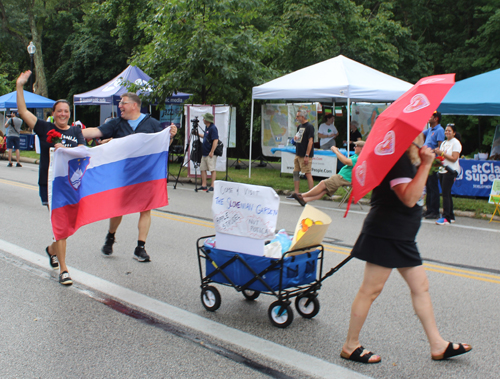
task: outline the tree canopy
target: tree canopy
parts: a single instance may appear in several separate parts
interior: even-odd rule
[[[228,103],[238,107],[238,125],[245,125],[238,141],[242,148],[247,144],[250,114],[251,88],[273,78],[341,54],[406,81],[417,82],[422,76],[455,72],[457,81],[500,67],[500,0],[446,0],[424,1],[396,0],[334,0],[323,2],[308,0],[96,0],[0,0],[0,89],[3,93],[14,90],[14,82],[20,71],[29,69],[30,60],[25,47],[32,40],[38,48],[35,58],[35,91],[45,96],[71,99],[74,94],[94,89],[114,77],[129,64],[136,64],[155,80],[154,100],[160,100],[177,91],[193,93],[193,103]],[[461,121],[464,137],[475,141],[468,149],[484,148],[491,142],[493,125],[499,122],[497,117],[481,120],[481,135],[477,135],[477,118],[469,117]]]

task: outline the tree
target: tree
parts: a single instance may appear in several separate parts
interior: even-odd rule
[[[236,0],[170,0],[165,3],[161,2],[155,3],[154,15],[140,25],[149,41],[133,58],[133,62],[144,68],[157,82],[154,95],[161,99],[168,97],[172,92],[182,90],[195,94],[195,101],[203,103],[209,102],[237,104],[243,100],[252,86],[261,83],[272,76],[273,70],[262,63],[270,54],[279,52],[280,46],[273,29],[260,30],[254,25],[260,21],[260,15],[264,13],[263,2],[259,0],[240,1]]]

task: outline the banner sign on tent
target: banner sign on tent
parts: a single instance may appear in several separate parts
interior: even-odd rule
[[[352,107],[351,117],[352,121],[356,121],[358,124],[358,129],[362,135],[364,140],[367,137],[377,118],[388,106],[387,104],[368,103],[366,104],[353,104]]]
[[[167,104],[164,109],[160,111],[160,122],[164,128],[168,126],[172,123],[174,123],[178,129],[182,127],[181,119],[182,113],[182,105]]]
[[[187,153],[191,152],[193,139],[191,137],[191,133],[193,126],[191,120],[198,116],[199,124],[199,132],[203,133],[206,127],[203,121],[203,114],[210,113],[215,116],[215,124],[218,130],[219,138],[222,142],[224,144],[223,155],[217,158],[216,171],[226,171],[226,165],[228,141],[228,133],[230,124],[229,120],[231,115],[231,107],[224,105],[184,105],[184,114],[186,118],[186,124],[185,143],[185,147],[189,140],[190,145]],[[194,177],[195,175],[195,167],[190,159],[190,154],[185,155],[185,164],[188,163],[188,177]],[[196,175],[200,176],[201,172],[197,166],[196,171]],[[210,177],[210,171],[206,174]],[[200,137],[201,142],[204,139]]]
[[[262,154],[266,156],[280,156],[280,153],[273,154],[270,149],[287,146],[289,139],[293,137],[296,133],[298,122],[296,118],[297,109],[306,109],[308,112],[308,120],[315,128],[315,136],[314,140],[317,141],[318,118],[317,103],[296,103],[294,104],[263,104],[261,110],[262,114],[261,139]]]
[[[495,179],[500,179],[500,161],[485,161],[465,159],[459,159],[461,170],[452,187],[452,195],[464,196],[489,197],[492,186]]]

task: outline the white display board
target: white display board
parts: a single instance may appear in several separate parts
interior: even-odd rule
[[[217,158],[216,171],[226,171],[226,150],[228,146],[228,132],[230,124],[230,106],[222,105],[184,105],[184,114],[186,118],[187,129],[186,130],[184,147],[186,145],[191,136],[192,126],[192,122],[190,121],[198,117],[199,123],[199,132],[202,133],[207,128],[203,122],[203,114],[210,113],[215,115],[214,123],[218,130],[219,138],[224,143],[223,155]],[[185,157],[185,163],[189,158],[188,175],[193,177],[195,174],[195,169],[193,163],[190,159],[190,154],[192,147],[192,139],[190,140],[189,153]],[[198,167],[196,175],[200,176],[201,173]],[[203,137],[199,139],[203,142]],[[210,176],[210,172],[208,172],[208,176]]]
[[[265,240],[274,238],[280,201],[279,197],[273,189],[269,187],[222,181],[215,181],[212,205],[212,212],[216,235],[216,247],[219,249],[248,254],[263,256]]]
[[[337,156],[319,155],[315,155],[312,159],[312,166],[311,170],[313,176],[323,177],[328,178],[336,173],[337,163]],[[295,154],[284,152],[282,152],[281,163],[281,173],[293,173],[294,166],[294,162]]]
[[[263,155],[276,157],[281,155],[281,152],[272,153],[270,149],[287,145],[289,139],[295,136],[299,124],[295,117],[299,109],[306,109],[308,114],[307,119],[314,127],[315,132],[314,141],[318,141],[317,131],[318,129],[318,113],[317,109],[321,106],[319,103],[294,103],[292,104],[263,104],[261,108],[262,119],[261,128],[261,146]]]
[[[212,213],[214,222],[215,230],[222,233],[259,239],[265,239],[274,238],[279,207],[279,197],[275,191],[270,187],[259,186],[247,184],[216,180],[215,182],[212,206]]]

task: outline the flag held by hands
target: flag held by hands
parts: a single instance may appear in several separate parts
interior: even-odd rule
[[[49,169],[49,200],[53,233],[56,240],[67,238],[82,226],[100,220],[150,210],[168,205],[167,181],[168,171],[168,151],[170,139],[170,127],[161,132],[152,134],[137,133],[93,148],[82,146],[67,149],[63,148],[58,149],[51,154],[51,161]]]

